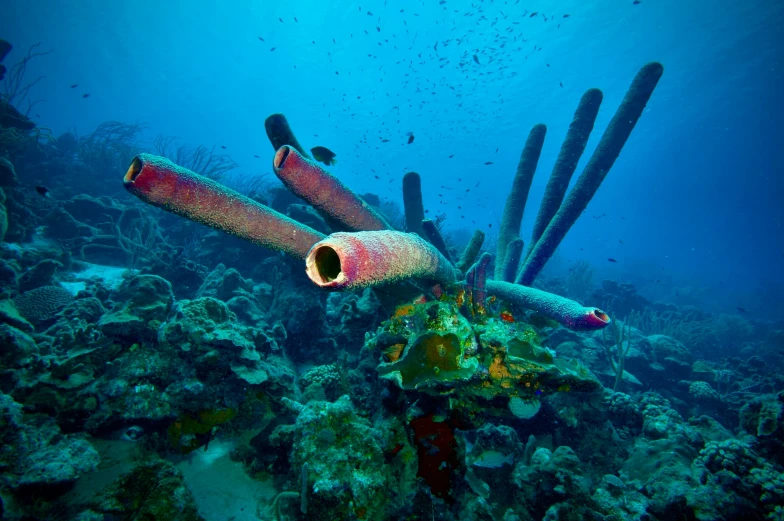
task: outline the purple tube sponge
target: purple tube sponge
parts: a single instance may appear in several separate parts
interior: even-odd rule
[[[531,130],[526,141],[517,169],[515,177],[503,211],[502,218],[497,240],[495,279],[501,280],[503,276],[503,266],[507,257],[506,253],[509,243],[520,237],[520,230],[530,188],[544,142],[546,131],[546,126],[542,124],[536,124]]]
[[[265,121],[265,129],[268,137],[273,147],[276,151],[285,145],[291,146],[300,153],[303,157],[310,158],[308,154],[298,141],[291,128],[285,116],[278,113],[269,116]]]
[[[395,282],[411,278],[431,279],[444,284],[455,283],[455,268],[430,244],[415,234],[384,230],[350,233],[338,232],[327,237],[313,246],[306,258],[306,273],[312,281],[321,287],[332,289],[347,289],[372,286]]]
[[[656,62],[651,62],[642,67],[634,79],[621,104],[604,133],[591,158],[565,200],[545,229],[541,237],[533,246],[515,282],[524,285],[531,285],[562,241],[571,227],[584,211],[615,162],[647,104],[663,72],[663,66]]]
[[[304,199],[316,209],[334,219],[351,231],[365,231],[382,230],[391,228],[382,217],[358,196],[334,176],[314,162],[306,158],[289,145],[284,145],[276,152],[273,163],[275,173],[292,193]]]
[[[533,288],[511,283],[499,281],[487,281],[487,290],[489,294],[525,308],[532,309],[554,320],[572,330],[595,330],[603,328],[611,322],[609,316],[598,308],[583,306],[572,300]]]
[[[472,317],[485,314],[486,310],[485,308],[488,294],[487,287],[487,269],[492,258],[489,253],[484,252],[479,259],[466,273],[465,291],[464,304],[468,309]]]
[[[281,251],[302,259],[316,242],[324,238],[322,234],[211,180],[174,164],[166,158],[140,153],[134,159],[124,177],[124,185],[127,190],[146,202],[171,212],[262,246]]]

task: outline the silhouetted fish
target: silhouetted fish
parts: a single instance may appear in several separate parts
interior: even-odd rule
[[[407,144],[409,144],[413,143],[414,139],[414,135],[412,134],[410,134],[407,141]]]
[[[311,152],[315,160],[324,164],[328,166],[334,165],[336,162],[335,158],[336,154],[327,148],[320,146],[315,147],[311,148]]]
[[[78,84],[73,84],[69,87],[73,89],[74,88],[78,87]]]
[[[737,307],[737,310],[741,312],[742,313],[747,313],[747,310],[741,307]]]
[[[607,260],[612,263],[617,263],[617,260],[613,258],[608,258]]]
[[[90,95],[89,93],[86,93],[82,95],[83,98],[87,98],[91,96]]]
[[[43,186],[35,186],[35,191],[42,197],[47,197],[48,193],[49,193],[49,189]]]

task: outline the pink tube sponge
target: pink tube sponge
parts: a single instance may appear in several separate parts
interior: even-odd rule
[[[299,258],[304,258],[311,247],[326,236],[211,180],[174,164],[165,158],[147,154],[139,154],[133,161],[124,177],[124,184],[127,190],[146,202],[200,223],[247,240],[259,245],[284,252]]]
[[[489,294],[526,308],[535,310],[572,330],[595,330],[603,328],[611,322],[607,314],[595,307],[585,307],[572,300],[533,288],[517,284],[500,281],[487,281],[487,289]]]
[[[409,278],[422,278],[435,280],[442,283],[455,283],[455,269],[434,247],[415,234],[392,231],[368,231],[364,232],[348,233],[340,232],[332,234],[312,247],[306,258],[306,272],[312,281],[324,288],[343,289],[371,286],[394,282]]]
[[[304,199],[315,208],[331,217],[352,231],[364,231],[383,230],[391,228],[382,217],[358,196],[334,176],[314,162],[304,157],[291,146],[284,145],[276,152],[273,162],[273,168],[276,174],[292,193]]]

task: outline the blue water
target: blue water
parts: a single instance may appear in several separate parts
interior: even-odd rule
[[[19,51],[36,42],[55,52],[35,62],[29,75],[46,75],[34,91],[40,121],[56,134],[72,128],[84,135],[107,119],[146,123],[151,134],[178,135],[184,142],[225,145],[245,176],[270,172],[271,151],[261,125],[269,113],[285,112],[306,148],[322,144],[337,152],[337,174],[359,192],[375,191],[399,201],[399,179],[408,169],[421,173],[426,207],[447,213],[449,228],[497,225],[503,196],[511,181],[528,129],[543,121],[549,129],[530,199],[537,202],[579,97],[590,86],[604,91],[604,101],[583,161],[584,165],[638,68],[652,59],[662,63],[666,71],[635,131],[587,213],[607,216],[601,220],[581,219],[559,252],[565,260],[583,258],[603,268],[605,257],[618,258],[619,264],[605,267],[607,276],[644,284],[666,275],[678,284],[709,287],[727,311],[741,303],[754,311],[754,292],[774,284],[781,288],[782,179],[775,157],[780,146],[784,50],[778,32],[784,17],[781,2],[645,1],[638,5],[620,1],[578,2],[465,2],[429,3],[335,2],[238,2],[229,7],[211,3],[141,1],[126,5],[105,2],[45,3],[33,12],[27,2],[9,1],[0,29]],[[523,236],[535,217],[535,205],[529,204]],[[480,186],[464,199],[462,189],[482,180]],[[522,17],[523,12],[539,11],[550,19]],[[416,142],[406,146],[406,132],[414,132]]]

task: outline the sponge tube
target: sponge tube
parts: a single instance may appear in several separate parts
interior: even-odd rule
[[[454,283],[456,275],[453,267],[433,246],[415,234],[392,231],[368,231],[353,233],[338,232],[330,235],[313,246],[306,258],[306,273],[312,281],[321,287],[335,289],[347,289],[379,285],[399,281],[410,278],[424,278],[447,284]]]
[[[147,154],[140,154],[135,157],[124,178],[124,186],[130,192],[148,203],[197,222],[250,241],[259,245],[284,252],[296,257],[304,259],[311,246],[326,236],[318,232],[211,180],[174,164],[165,158]]]
[[[547,184],[533,229],[529,249],[529,254],[558,210],[563,200],[572,176],[583,153],[592,130],[603,98],[602,91],[594,88],[587,91],[582,97],[574,115]]]
[[[591,158],[564,202],[549,224],[529,255],[516,280],[517,284],[530,285],[553,254],[569,230],[587,206],[616,160],[643,111],[663,72],[662,64],[651,62],[642,67],[634,79],[621,104],[608,126]]]
[[[414,172],[408,172],[402,178],[404,210],[406,225],[406,232],[415,233],[421,237],[427,239],[427,235],[422,226],[422,222],[425,218],[421,187],[421,179],[418,173]]]
[[[507,257],[506,252],[509,243],[519,238],[521,224],[532,180],[535,173],[546,133],[546,126],[542,124],[536,124],[531,130],[525,144],[513,183],[504,208],[497,243],[495,275],[496,280],[502,279],[503,263]]]
[[[487,290],[489,294],[525,308],[532,309],[554,320],[570,329],[584,331],[602,329],[611,322],[608,315],[596,307],[585,307],[572,300],[533,288],[506,282],[488,280],[487,285]]]
[[[335,177],[314,162],[307,159],[292,147],[284,144],[276,153],[273,162],[274,172],[292,193],[304,199],[316,209],[334,219],[352,231],[371,231],[391,228],[382,217],[358,196]]]
[[[268,137],[273,147],[276,151],[281,147],[285,145],[289,145],[299,152],[303,156],[307,158],[310,157],[298,141],[290,127],[286,118],[283,114],[277,113],[269,116],[265,121],[265,129]]]
[[[470,268],[479,254],[485,238],[485,234],[480,230],[475,230],[469,242],[463,252],[456,266],[461,272],[464,272]]]

